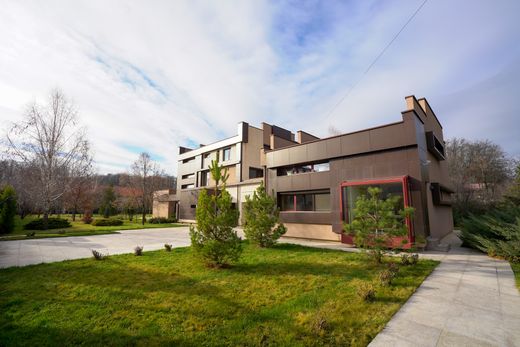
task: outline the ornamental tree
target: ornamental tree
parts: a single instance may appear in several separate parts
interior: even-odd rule
[[[353,212],[354,216],[350,222],[344,224],[344,230],[349,233],[354,233],[356,245],[367,249],[377,263],[381,263],[384,252],[390,245],[392,238],[406,236],[408,230],[405,221],[406,218],[413,215],[414,209],[410,207],[401,208],[401,197],[390,195],[383,199],[381,196],[382,190],[376,187],[369,187],[366,195],[362,194],[357,198]],[[407,242],[403,239],[403,243]]]
[[[268,195],[262,183],[251,196],[246,196],[246,201],[243,207],[244,223],[244,232],[247,239],[261,247],[272,247],[281,236],[286,233],[286,228],[279,220],[279,210],[277,206],[276,199]]]
[[[242,252],[241,240],[233,228],[237,225],[239,215],[237,210],[233,207],[231,195],[226,189],[226,182],[229,176],[228,172],[214,160],[211,164],[209,169],[215,184],[214,190],[211,194],[204,190],[200,192],[198,199],[196,213],[197,226],[190,225],[190,235],[192,247],[196,254],[203,260],[206,265],[219,268],[227,266],[231,263],[238,260]]]

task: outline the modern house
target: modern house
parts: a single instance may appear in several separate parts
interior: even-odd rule
[[[230,175],[228,188],[238,209],[249,194],[263,181],[268,191],[276,195],[281,212],[281,218],[288,230],[285,236],[336,241],[352,244],[352,238],[342,233],[343,222],[352,217],[352,210],[357,197],[365,192],[368,186],[379,186],[384,194],[400,195],[403,206],[415,207],[415,215],[406,221],[408,228],[408,242],[414,242],[418,237],[438,240],[453,230],[448,171],[445,156],[442,126],[425,98],[417,100],[414,96],[407,96],[401,121],[355,132],[321,139],[300,130],[296,135],[287,130],[264,123],[261,129],[243,123],[239,124],[238,134],[234,137],[195,149],[180,148],[177,197],[179,202],[178,216],[182,219],[194,220],[198,191],[212,185],[207,169],[210,161],[216,158],[227,168]]]

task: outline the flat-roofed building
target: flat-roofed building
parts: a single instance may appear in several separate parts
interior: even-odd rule
[[[355,132],[322,139],[317,139],[304,143],[267,151],[265,157],[267,190],[276,194],[281,212],[281,218],[288,229],[286,236],[337,241],[352,243],[352,238],[342,233],[343,223],[352,217],[352,210],[357,196],[364,194],[368,186],[379,186],[384,194],[400,195],[403,206],[415,207],[415,216],[407,220],[409,231],[408,239],[411,243],[419,236],[440,239],[453,230],[453,224],[448,173],[444,150],[443,129],[438,119],[426,100],[410,96],[405,99],[407,107],[402,113],[402,121]]]
[[[180,147],[178,161],[177,200],[176,215],[180,220],[194,221],[199,190],[215,187],[207,168],[214,158],[228,170],[229,176],[226,189],[230,192],[233,202],[240,211],[247,195],[251,195],[261,182],[265,184],[268,192],[275,194],[281,213],[281,219],[288,228],[286,236],[352,243],[352,238],[342,233],[343,223],[351,218],[356,199],[360,194],[364,194],[369,186],[381,187],[384,196],[390,194],[402,196],[401,205],[415,207],[414,217],[407,219],[409,245],[419,237],[439,240],[453,230],[448,171],[445,155],[442,125],[425,98],[417,100],[414,96],[407,96],[406,101],[406,110],[402,112],[400,121],[368,129],[321,139],[304,131],[299,131],[295,134],[288,130],[265,123],[259,129],[244,122],[239,123],[237,135],[211,144],[192,149]]]
[[[241,211],[246,195],[251,195],[264,179],[264,169],[262,162],[264,150],[284,147],[296,144],[295,135],[288,130],[262,122],[262,129],[252,126],[245,122],[240,122],[238,126],[237,135],[208,145],[202,145],[198,148],[193,149],[180,147],[178,161],[177,196],[179,200],[179,220],[194,221],[198,197],[201,190],[214,187],[215,183],[212,179],[208,169],[213,159],[217,160],[227,171],[229,175],[226,188],[232,197],[234,205]]]

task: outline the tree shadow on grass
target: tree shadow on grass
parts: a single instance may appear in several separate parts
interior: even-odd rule
[[[25,326],[14,323],[10,323],[5,325],[0,333],[0,346],[80,346],[131,346],[146,345],[169,346],[196,346],[196,344],[181,336],[143,335],[128,334],[120,332],[109,331],[100,332],[88,331],[84,329],[69,329],[61,327],[41,326]]]

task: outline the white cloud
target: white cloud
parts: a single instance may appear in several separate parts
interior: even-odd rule
[[[325,135],[330,122],[343,131],[348,131],[398,120],[404,105],[403,97],[412,93],[429,98],[449,134],[461,134],[448,129],[458,126],[470,109],[474,117],[485,117],[478,109],[488,109],[497,98],[481,98],[475,101],[487,104],[479,108],[472,99],[453,112],[446,104],[450,98],[499,73],[520,55],[520,49],[515,47],[520,32],[515,16],[516,2],[491,3],[482,1],[470,7],[464,2],[430,1],[330,119],[322,119],[330,108],[361,75],[364,70],[420,3],[412,0],[403,2],[317,3],[295,11],[294,5],[283,3],[231,1],[150,1],[144,2],[64,1],[3,1],[0,16],[0,122],[20,118],[27,102],[44,99],[51,88],[60,87],[79,107],[83,121],[88,127],[101,172],[120,172],[136,158],[136,149],[142,148],[163,159],[162,166],[170,173],[176,173],[177,146],[188,142],[207,143],[235,133],[237,122],[244,120],[254,124],[264,121]],[[492,137],[512,152],[520,150],[502,136],[499,128]],[[494,83],[506,83],[502,77]]]

